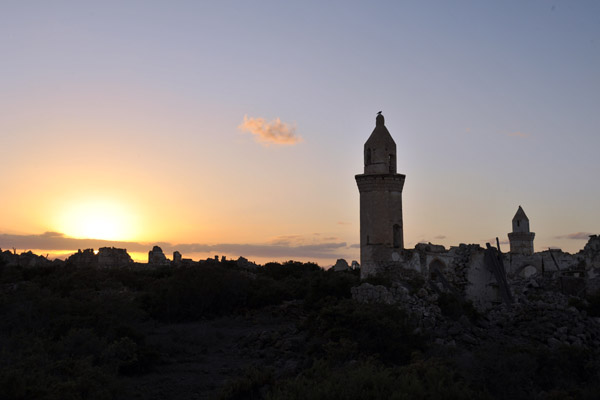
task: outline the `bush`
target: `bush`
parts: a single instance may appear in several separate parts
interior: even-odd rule
[[[593,351],[573,346],[564,346],[551,350],[544,346],[534,347],[508,347],[504,345],[494,343],[479,348],[469,366],[465,370],[465,374],[470,377],[473,383],[486,388],[494,398],[503,399],[529,399],[539,392],[556,393],[566,393],[575,398],[589,398],[585,393],[599,393],[600,387],[598,380],[600,371],[597,350]],[[550,396],[545,398],[558,398]]]
[[[143,298],[143,307],[155,318],[162,321],[172,322],[189,321],[218,316],[227,314],[245,306],[248,295],[249,278],[236,270],[217,266],[208,266],[206,267],[185,267],[176,269],[172,275],[156,280],[145,294]]]
[[[268,385],[270,385],[274,382],[273,371],[270,369],[266,369],[248,368],[241,377],[231,382],[228,382],[220,391],[216,398],[219,400],[256,400],[264,398],[263,393]]]
[[[590,316],[595,317],[600,317],[600,291],[596,293],[587,297],[588,305],[585,309]]]
[[[264,275],[276,280],[283,280],[290,277],[297,278],[301,278],[315,272],[322,271],[318,265],[313,263],[302,263],[293,261],[289,261],[283,264],[275,263],[271,262],[266,264],[259,271],[260,274]]]
[[[437,302],[442,314],[443,315],[454,320],[458,320],[463,315],[467,316],[471,322],[476,322],[481,316],[480,312],[474,307],[472,303],[455,294],[442,292],[439,295]]]
[[[270,400],[333,399],[362,400],[371,399],[375,400],[426,399],[470,399],[485,398],[484,394],[475,392],[465,383],[463,379],[442,363],[438,361],[417,362],[405,367],[387,367],[374,360],[367,360],[353,363],[337,368],[323,361],[317,363],[298,377],[278,383],[265,398]]]
[[[405,313],[396,307],[383,304],[360,304],[348,299],[344,299],[314,312],[305,323],[317,350],[321,342],[323,351],[329,348],[337,349],[335,354],[329,352],[330,357],[343,361],[353,359],[359,356],[374,356],[384,361],[398,364],[407,362],[413,352],[424,348],[424,341],[422,337],[412,333],[413,327]],[[338,347],[347,351],[340,354]]]

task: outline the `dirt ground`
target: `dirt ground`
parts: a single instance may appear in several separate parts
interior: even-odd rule
[[[272,368],[278,376],[294,375],[307,361],[302,347],[306,341],[301,332],[297,330],[297,325],[303,318],[302,312],[296,304],[288,303],[283,305],[250,312],[242,316],[226,317],[199,322],[180,324],[156,325],[147,327],[147,343],[158,349],[161,355],[161,363],[148,374],[125,378],[121,382],[126,389],[123,399],[213,399],[226,383],[239,377],[250,368]]]

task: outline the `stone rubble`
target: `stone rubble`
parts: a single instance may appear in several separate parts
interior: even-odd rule
[[[561,346],[577,346],[585,348],[600,348],[600,318],[589,317],[585,311],[580,311],[572,304],[584,304],[585,300],[575,296],[568,296],[556,291],[541,278],[511,282],[516,302],[510,306],[503,304],[496,304],[473,320],[464,315],[457,320],[444,316],[438,303],[440,298],[436,290],[426,284],[415,290],[410,290],[400,282],[394,282],[391,287],[366,283],[351,289],[353,300],[362,303],[379,303],[396,305],[404,310],[417,322],[417,331],[431,337],[436,344],[454,346],[459,344],[468,348],[486,342],[492,342],[510,345],[539,345],[553,348]]]

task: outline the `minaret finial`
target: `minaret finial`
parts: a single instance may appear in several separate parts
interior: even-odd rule
[[[376,120],[376,126],[384,126],[384,116],[382,115],[382,111],[380,111],[377,113]]]

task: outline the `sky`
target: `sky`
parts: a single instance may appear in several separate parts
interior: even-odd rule
[[[185,258],[199,259],[218,254],[264,262],[292,259],[330,265],[338,258],[359,259],[359,195],[353,175],[363,173],[363,145],[374,128],[376,112],[382,110],[397,147],[398,172],[406,175],[403,197],[405,247],[424,242],[451,245],[488,242],[498,236],[505,247],[512,218],[520,204],[528,215],[538,251],[554,246],[573,253],[584,247],[588,234],[600,233],[598,174],[600,170],[600,1],[290,1],[2,1],[0,11],[0,248],[64,257],[77,249],[110,245],[127,248],[136,260],[145,260],[153,244],[160,244],[168,255],[178,249]]]

